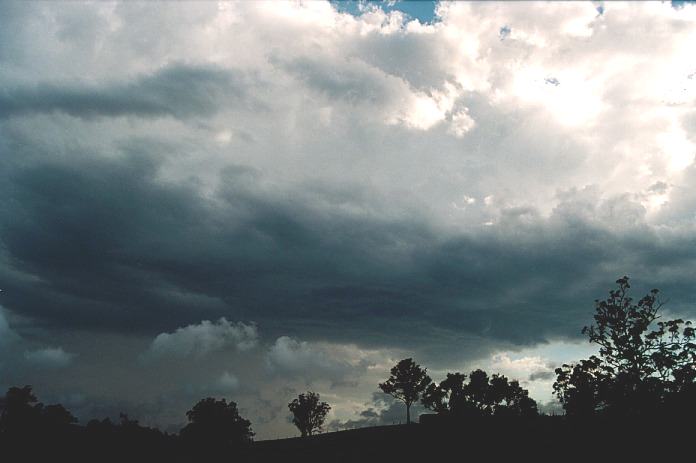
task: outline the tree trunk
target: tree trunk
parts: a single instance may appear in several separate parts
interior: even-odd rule
[[[410,416],[410,408],[411,404],[407,403],[406,406],[407,416],[406,423],[409,424],[411,423]]]

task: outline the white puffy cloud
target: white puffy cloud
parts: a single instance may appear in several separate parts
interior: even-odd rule
[[[379,360],[384,360],[379,352],[361,349],[354,345],[335,344],[324,342],[312,342],[302,341],[286,336],[280,336],[270,347],[266,355],[267,368],[273,373],[281,375],[319,380],[326,379],[337,382],[363,375],[370,368],[375,366]]]
[[[494,369],[507,372],[506,374],[510,374],[517,378],[527,376],[532,372],[539,370],[544,370],[549,368],[549,363],[539,356],[525,356],[514,358],[508,353],[498,353],[493,356],[491,360],[491,365]]]
[[[242,322],[232,323],[223,317],[215,322],[204,320],[198,324],[194,324],[179,328],[170,333],[161,333],[154,339],[144,357],[146,359],[156,359],[170,357],[202,357],[207,354],[225,349],[233,348],[240,351],[248,350],[256,346],[258,339],[257,328],[255,324],[246,324]]]
[[[502,207],[524,204],[550,213],[559,190],[597,185],[603,196],[642,192],[642,185],[660,182],[683,184],[682,173],[696,151],[690,122],[694,109],[694,64],[688,44],[694,40],[694,6],[675,9],[668,3],[606,4],[601,15],[591,2],[560,4],[440,3],[438,22],[426,25],[371,7],[360,17],[338,12],[327,3],[244,2],[220,5],[194,3],[175,5],[96,5],[79,9],[38,6],[44,16],[30,17],[14,40],[32,36],[32,50],[16,56],[4,76],[15,87],[25,85],[24,73],[45,77],[44,111],[55,111],[55,102],[81,101],[69,111],[88,110],[90,95],[109,107],[125,90],[150,89],[141,102],[162,108],[162,118],[140,124],[121,124],[119,120],[85,123],[61,119],[72,130],[95,129],[95,142],[106,148],[128,138],[145,136],[198,149],[168,160],[163,177],[173,179],[199,177],[206,189],[220,181],[215,174],[230,164],[247,164],[262,171],[277,190],[317,179],[371,192],[375,199],[363,206],[381,214],[409,216],[427,204],[428,220],[462,229],[487,222]],[[189,97],[177,99],[167,89],[176,88],[171,62],[217,70],[218,79],[204,81]],[[460,196],[463,183],[473,196],[497,196],[497,207],[457,212],[449,206]],[[110,91],[81,96],[71,89],[49,98],[48,89],[59,90],[64,81],[84,80],[87,75],[93,89],[102,86]],[[219,104],[195,125],[177,121],[215,102]],[[100,43],[99,54],[75,53],[85,43]],[[111,111],[127,117],[127,102]],[[23,131],[21,120],[14,120],[14,130]],[[26,90],[16,93],[28,105]],[[250,96],[257,102],[251,107],[243,101]],[[658,203],[647,195],[643,201],[654,205]],[[156,76],[168,79],[156,87]],[[225,72],[238,78],[221,80]],[[101,27],[77,27],[91,22]]]

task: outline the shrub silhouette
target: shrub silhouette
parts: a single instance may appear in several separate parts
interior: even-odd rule
[[[460,373],[448,373],[446,379],[439,384],[431,383],[423,394],[422,402],[425,407],[442,414],[458,417],[496,416],[517,417],[528,417],[538,415],[537,404],[528,394],[527,390],[521,387],[516,380],[510,381],[503,375],[493,374],[490,378],[485,371],[478,369],[470,373],[467,380],[467,375]]]
[[[293,423],[300,431],[302,437],[310,436],[316,431],[320,431],[327,415],[331,408],[328,403],[320,401],[320,395],[311,391],[301,394],[287,405],[293,416]]]
[[[610,291],[608,299],[595,301],[595,323],[581,331],[588,336],[590,342],[599,345],[599,356],[593,356],[574,365],[566,364],[556,370],[557,378],[553,388],[567,415],[586,418],[596,415],[622,417],[654,415],[669,411],[673,413],[686,413],[679,404],[694,404],[694,383],[696,379],[696,355],[695,332],[690,321],[679,319],[662,321],[660,313],[663,304],[658,298],[658,289],[653,289],[636,303],[628,294],[630,287],[629,278],[625,276],[616,281],[618,288]]]
[[[408,358],[400,361],[390,371],[390,377],[383,383],[379,383],[379,388],[384,392],[405,403],[406,407],[406,420],[407,424],[411,424],[410,413],[410,409],[412,405],[420,400],[421,395],[432,381],[427,374],[427,370],[414,362],[412,358]]]

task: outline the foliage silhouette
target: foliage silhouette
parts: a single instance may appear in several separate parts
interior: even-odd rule
[[[78,421],[62,404],[54,404],[43,407],[42,412],[42,420],[49,426],[65,426],[77,423]]]
[[[2,413],[0,415],[0,432],[7,433],[13,433],[23,431],[35,426],[39,419],[40,413],[36,396],[33,394],[31,386],[27,385],[23,387],[10,387],[4,397]]]
[[[300,395],[287,405],[293,416],[293,423],[300,431],[302,437],[312,436],[315,431],[320,431],[327,415],[331,408],[328,403],[320,401],[320,394],[309,391]]]
[[[400,361],[391,369],[389,378],[384,383],[380,383],[379,387],[384,393],[388,394],[405,403],[406,407],[406,423],[411,424],[410,413],[410,409],[412,405],[420,400],[422,394],[433,380],[427,375],[427,370],[414,362],[412,358],[408,358]]]
[[[566,415],[575,417],[588,418],[594,415],[599,410],[604,409],[605,391],[611,378],[602,367],[602,361],[597,357],[593,355],[589,359],[580,361],[573,365],[564,364],[561,368],[556,369],[557,378],[553,385],[554,391],[564,408]]]
[[[490,377],[485,371],[479,369],[471,372],[468,376],[461,373],[448,373],[446,379],[439,384],[431,383],[423,393],[422,402],[424,406],[440,414],[458,417],[502,416],[511,417],[529,417],[538,415],[537,403],[529,395],[527,390],[521,387],[517,380],[509,381],[506,376],[495,374]]]
[[[680,403],[694,403],[696,372],[696,355],[695,332],[690,321],[679,319],[662,321],[660,313],[663,303],[657,298],[658,290],[654,289],[635,303],[628,294],[630,289],[629,278],[625,276],[616,281],[617,289],[611,290],[607,299],[595,302],[595,324],[585,328],[581,331],[588,336],[590,342],[599,345],[599,357],[593,356],[574,365],[565,364],[556,370],[557,378],[553,387],[568,416],[587,418],[597,415],[622,418],[680,412]]]
[[[0,432],[10,435],[41,431],[48,431],[67,426],[77,423],[77,419],[60,404],[46,406],[38,401],[32,390],[31,386],[27,385],[23,387],[13,387],[9,388],[3,399],[2,411],[0,415]]]
[[[232,401],[228,402],[224,399],[205,398],[201,400],[190,410],[186,413],[189,423],[181,430],[180,435],[183,440],[195,446],[203,445],[212,448],[249,444],[253,439],[254,434],[251,428],[251,423],[239,415],[236,403]]]

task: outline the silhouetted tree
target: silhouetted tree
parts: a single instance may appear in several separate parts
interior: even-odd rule
[[[218,446],[223,445],[233,445],[246,444],[252,441],[254,433],[251,429],[251,423],[239,415],[236,403],[232,401],[228,403],[225,399],[217,400],[212,398],[201,399],[191,410],[186,413],[189,423],[182,429],[180,434],[182,438],[189,442]]]
[[[135,420],[129,418],[121,413],[120,422],[116,425],[107,419],[101,421],[91,420],[85,428],[76,425],[77,419],[61,404],[45,405],[39,402],[33,392],[31,386],[23,387],[11,387],[0,401],[0,454],[10,461],[95,461],[105,462],[177,460],[179,447],[173,437],[162,434],[159,430],[142,426]]]
[[[320,431],[327,415],[331,408],[328,403],[320,401],[320,395],[311,391],[300,395],[287,405],[293,416],[293,422],[301,432],[302,437],[310,436],[316,431]]]
[[[553,388],[567,415],[572,416],[586,418],[593,416],[596,412],[605,408],[607,396],[605,392],[611,378],[602,366],[601,359],[592,355],[589,359],[580,361],[576,364],[572,365],[565,364],[555,370],[557,375]]]
[[[38,424],[41,414],[41,410],[42,404],[38,403],[36,396],[33,394],[31,386],[27,385],[23,387],[10,387],[4,397],[2,413],[0,415],[0,432],[19,432],[25,430],[30,429]]]
[[[35,432],[39,429],[48,429],[62,427],[77,423],[77,419],[66,409],[60,404],[43,406],[32,392],[32,387],[28,385],[23,387],[10,387],[2,400],[3,406],[0,415],[0,431],[9,432],[23,432],[29,430]]]
[[[523,417],[536,416],[538,412],[536,402],[528,396],[528,391],[521,387],[517,381],[509,381],[505,376],[496,374],[489,377],[485,371],[479,369],[472,372],[468,376],[460,373],[448,373],[446,379],[439,384],[433,383],[429,385],[423,395],[422,402],[424,406],[438,413],[461,417],[466,416],[514,416]]]
[[[611,291],[607,300],[595,301],[595,324],[582,330],[588,337],[590,342],[599,345],[599,357],[594,356],[575,365],[565,364],[556,370],[557,378],[553,388],[568,415],[585,417],[601,413],[616,416],[622,416],[658,413],[667,404],[676,402],[688,394],[693,394],[696,375],[696,346],[694,342],[695,332],[690,322],[680,319],[660,321],[659,312],[663,305],[658,299],[658,289],[653,289],[636,303],[628,295],[630,286],[628,277],[624,276],[616,281],[618,288]]]
[[[0,454],[10,461],[51,461],[56,458],[55,454],[65,453],[70,449],[74,449],[81,430],[73,425],[78,421],[66,408],[59,404],[46,406],[38,401],[30,386],[23,387],[11,387],[0,401],[2,405],[0,409]]]
[[[405,403],[406,407],[406,420],[407,424],[411,424],[410,415],[410,407],[420,399],[421,395],[432,381],[427,374],[427,370],[414,362],[412,358],[408,358],[398,362],[390,371],[390,376],[384,383],[380,383],[379,387],[384,393],[388,394]]]
[[[439,384],[432,382],[423,393],[421,401],[425,407],[438,413],[443,414],[450,413],[452,409],[456,409],[464,394],[463,389],[467,376],[461,373],[447,373],[447,377]]]
[[[71,412],[66,409],[63,405],[59,404],[45,406],[41,411],[42,420],[46,425],[55,427],[60,426],[65,426],[77,423],[78,422],[77,418],[73,416]]]
[[[97,419],[92,419],[88,422],[86,427],[87,431],[96,434],[107,434],[113,432],[115,426],[111,419],[107,417],[101,420]]]

